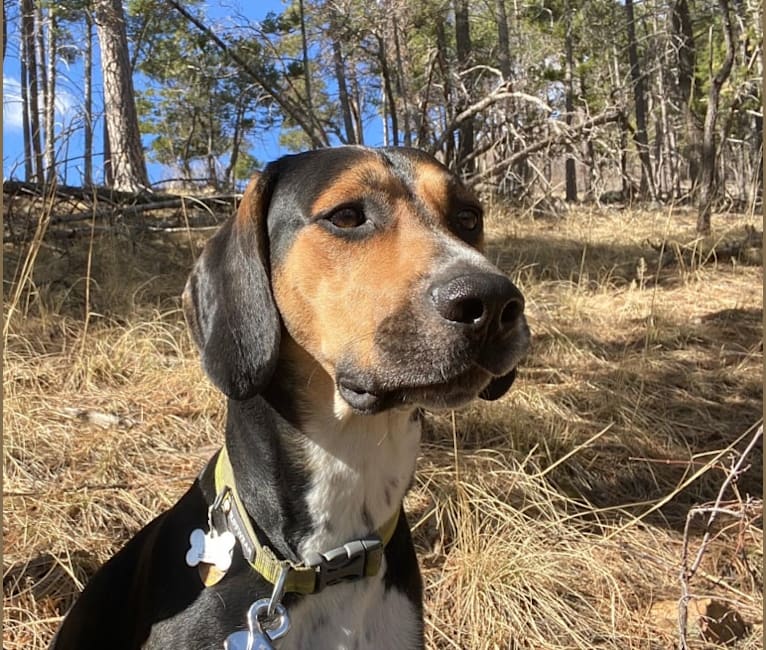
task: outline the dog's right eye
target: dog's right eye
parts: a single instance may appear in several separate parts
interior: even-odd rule
[[[367,220],[362,211],[355,207],[346,206],[336,210],[327,216],[325,219],[335,227],[341,229],[351,229],[356,228],[364,224]]]

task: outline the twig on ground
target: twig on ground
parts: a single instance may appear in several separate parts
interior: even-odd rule
[[[712,527],[718,516],[724,514],[736,517],[741,521],[747,519],[752,509],[752,500],[749,496],[744,502],[738,500],[736,508],[723,507],[724,496],[728,488],[734,484],[752,465],[744,463],[762,437],[763,433],[763,425],[761,424],[742,453],[737,457],[732,453],[732,459],[731,466],[713,504],[691,508],[687,515],[684,531],[681,569],[680,576],[682,595],[679,601],[679,650],[688,650],[687,637],[688,611],[688,603],[692,599],[689,583],[698,570],[711,538]],[[698,515],[702,516],[708,515],[702,540],[692,563],[689,566],[689,530],[692,519]]]

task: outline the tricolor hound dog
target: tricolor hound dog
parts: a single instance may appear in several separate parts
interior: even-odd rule
[[[400,650],[423,647],[422,583],[402,501],[413,477],[420,440],[420,409],[453,409],[478,397],[495,400],[509,389],[529,341],[522,294],[482,253],[483,213],[477,198],[437,160],[414,149],[343,147],[282,157],[251,181],[237,211],[208,242],[189,279],[183,297],[184,311],[208,377],[228,398],[225,444],[175,506],[152,521],[95,574],[63,622],[52,646],[58,650],[100,648],[234,649],[244,648]]]

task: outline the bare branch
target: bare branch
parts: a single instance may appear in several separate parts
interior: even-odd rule
[[[429,148],[431,153],[437,152],[458,128],[464,122],[496,103],[503,100],[510,99],[520,99],[532,103],[536,105],[547,114],[550,114],[552,110],[547,104],[538,98],[525,93],[508,91],[506,84],[497,88],[484,98],[473,104],[454,117],[441,134]]]
[[[507,169],[515,163],[537,152],[553,145],[565,143],[584,131],[612,122],[624,120],[623,112],[618,108],[610,108],[595,116],[569,128],[564,128],[564,125],[557,122],[552,123],[558,131],[552,135],[508,156],[502,161],[495,164],[468,180],[468,184],[472,186],[485,179]]]
[[[684,531],[681,574],[680,579],[682,590],[682,595],[679,604],[679,650],[688,650],[687,637],[688,611],[688,604],[692,597],[690,593],[689,583],[698,570],[711,537],[712,526],[720,514],[730,514],[743,519],[747,516],[751,505],[749,499],[737,509],[722,508],[725,492],[749,469],[750,465],[746,463],[751,452],[760,441],[763,435],[763,423],[757,429],[746,447],[738,457],[732,459],[732,464],[714,502],[711,506],[701,506],[690,509],[687,515]],[[709,514],[702,540],[692,563],[689,566],[689,535],[690,523],[695,516]]]

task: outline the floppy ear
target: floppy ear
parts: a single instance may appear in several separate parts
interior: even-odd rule
[[[275,369],[280,341],[280,320],[270,289],[266,219],[273,181],[265,174],[252,180],[246,190],[236,215],[228,220],[207,243],[188,280],[183,295],[183,310],[193,338],[200,351],[204,370],[213,383],[231,399],[244,400],[260,392],[268,383]]]
[[[493,378],[486,388],[479,394],[479,397],[487,401],[493,401],[498,399],[501,397],[508,391],[515,380],[517,372],[515,367],[507,374],[500,377]]]

